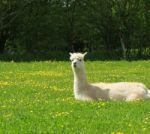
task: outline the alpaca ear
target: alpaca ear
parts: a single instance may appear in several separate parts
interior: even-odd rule
[[[83,55],[85,56],[88,52],[85,52]]]
[[[70,56],[72,55],[71,51],[70,54],[69,52]]]

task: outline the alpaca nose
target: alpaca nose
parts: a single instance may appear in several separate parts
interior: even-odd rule
[[[75,63],[74,61],[73,66],[76,67],[76,62]]]

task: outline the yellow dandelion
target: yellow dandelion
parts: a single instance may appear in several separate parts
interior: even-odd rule
[[[144,131],[147,129],[145,128],[141,129]]]
[[[64,128],[63,124],[62,126],[61,124],[61,128]]]
[[[4,108],[7,106],[4,105],[0,107]]]
[[[123,132],[116,132],[116,134],[123,134]]]
[[[12,116],[12,113],[9,113],[3,116],[6,118],[7,118]]]
[[[150,118],[146,117],[145,120],[148,120]]]
[[[130,127],[133,125],[129,124],[127,125]]]

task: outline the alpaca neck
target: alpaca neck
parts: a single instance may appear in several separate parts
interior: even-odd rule
[[[74,70],[74,90],[78,92],[79,92],[82,91],[80,92],[87,90],[87,88],[88,82],[87,82],[85,70],[84,69],[82,70]]]

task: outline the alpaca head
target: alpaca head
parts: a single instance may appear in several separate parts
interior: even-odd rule
[[[84,68],[84,57],[87,53],[86,51],[84,54],[80,53],[70,53],[70,59],[72,63],[71,65],[73,70],[77,70],[75,71],[79,70],[83,70]]]

